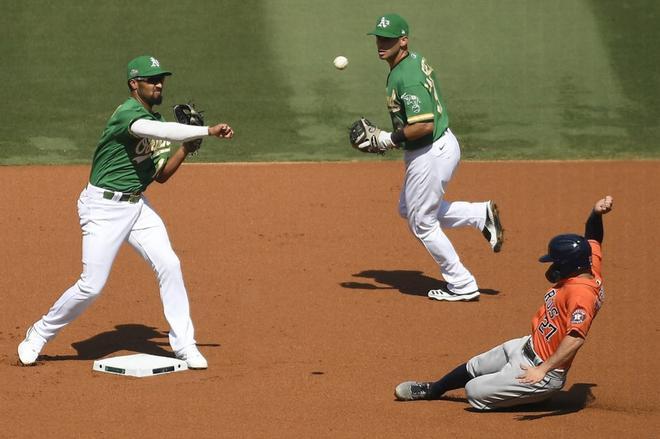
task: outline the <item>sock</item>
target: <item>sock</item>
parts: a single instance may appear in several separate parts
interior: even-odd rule
[[[442,378],[431,385],[429,395],[431,399],[438,399],[447,391],[464,387],[472,378],[468,372],[466,362],[457,367]]]

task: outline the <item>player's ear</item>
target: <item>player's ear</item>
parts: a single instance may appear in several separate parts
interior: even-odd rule
[[[406,36],[404,36],[399,38],[401,48],[405,50],[407,50],[408,42],[408,37]]]
[[[137,90],[138,86],[138,84],[137,80],[133,79],[132,79],[128,81],[128,86],[131,92]]]

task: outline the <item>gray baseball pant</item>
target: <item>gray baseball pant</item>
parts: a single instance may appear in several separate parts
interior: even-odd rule
[[[533,359],[523,351],[524,346],[531,337],[527,336],[510,340],[486,352],[476,356],[469,360],[467,364],[468,373],[474,378],[467,383],[465,389],[469,403],[475,408],[481,410],[491,410],[538,402],[548,398],[563,388],[566,378],[566,371],[555,369],[546,374],[543,380],[535,384],[524,384],[519,382],[518,378],[523,372],[520,366],[525,365],[529,367],[541,364],[542,360],[532,352]]]

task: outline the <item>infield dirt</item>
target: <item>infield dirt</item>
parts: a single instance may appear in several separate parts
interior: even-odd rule
[[[18,367],[16,349],[25,332],[77,277],[80,271],[80,234],[75,201],[87,178],[88,166],[0,167],[2,227],[0,231],[1,293],[0,364],[0,436],[65,438],[266,437],[549,437],[653,437],[660,430],[658,362],[658,277],[660,161],[644,162],[463,162],[448,189],[447,200],[497,200],[507,237],[501,254],[493,254],[481,234],[473,230],[451,230],[447,232],[465,264],[476,276],[484,294],[475,303],[443,303],[427,300],[426,291],[438,284],[439,272],[422,246],[410,234],[396,210],[403,166],[397,162],[362,163],[186,165],[168,185],[151,187],[147,195],[164,220],[183,267],[200,348],[209,361],[210,369],[136,380],[92,372],[93,359],[137,352],[171,356],[155,275],[129,246],[122,248],[102,297],[46,347],[36,367]],[[472,356],[509,339],[530,333],[530,321],[548,287],[539,258],[551,236],[564,232],[580,233],[593,201],[606,194],[614,195],[615,210],[605,218],[604,267],[606,301],[560,395],[545,405],[500,413],[480,414],[470,411],[461,391],[452,392],[444,401],[399,403],[391,396],[397,383],[410,379],[433,380]]]

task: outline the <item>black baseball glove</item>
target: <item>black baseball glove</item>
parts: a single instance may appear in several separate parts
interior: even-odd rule
[[[379,141],[379,136],[381,130],[363,117],[354,122],[350,128],[349,135],[350,142],[353,147],[363,152],[370,153],[384,154],[388,148]]]
[[[196,110],[194,104],[190,103],[188,104],[178,104],[173,107],[174,115],[178,123],[199,126],[204,126],[204,118],[201,111]],[[185,143],[186,150],[190,153],[196,153],[201,146],[203,138],[199,138]]]

